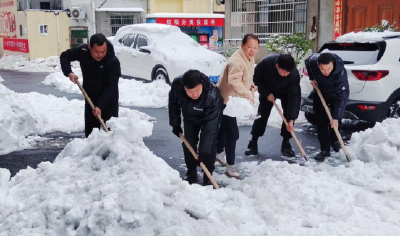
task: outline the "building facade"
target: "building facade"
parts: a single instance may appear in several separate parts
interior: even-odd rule
[[[61,52],[69,48],[69,18],[65,12],[59,11],[23,10],[22,2],[15,0],[0,0],[0,56],[4,55],[5,53],[10,55],[19,54],[29,58],[32,60],[38,58],[46,58],[50,56],[60,55]],[[27,0],[25,3],[29,3]]]
[[[225,5],[221,4],[221,0],[148,0],[148,13],[206,13],[225,13]]]

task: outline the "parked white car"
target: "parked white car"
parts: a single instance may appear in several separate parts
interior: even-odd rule
[[[355,33],[351,32],[340,37],[335,41],[324,44],[319,52],[331,52],[336,54],[343,59],[347,72],[350,89],[350,96],[343,115],[343,118],[362,120],[373,122],[380,122],[389,117],[400,118],[400,107],[399,103],[400,97],[400,32],[365,32]],[[305,112],[306,117],[312,124],[314,121],[314,113],[311,93],[313,89],[310,82],[306,69],[302,68],[304,76],[301,80],[302,99],[301,110]]]
[[[226,63],[226,59],[221,55],[211,51],[200,45],[186,34],[182,33],[178,27],[169,25],[150,23],[138,24],[125,26],[119,29],[112,41],[117,57],[120,61],[121,65],[122,75],[138,79],[142,79],[147,81],[164,80],[168,83],[171,83],[173,79],[190,69],[197,69],[211,78],[216,79],[219,75]]]

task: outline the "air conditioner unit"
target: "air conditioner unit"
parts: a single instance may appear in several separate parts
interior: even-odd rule
[[[79,7],[72,7],[71,12],[71,18],[77,20],[82,19],[86,19],[86,12],[83,8]]]

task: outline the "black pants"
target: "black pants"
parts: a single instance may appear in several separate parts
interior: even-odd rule
[[[257,119],[254,121],[251,133],[253,137],[260,137],[264,135],[269,117],[272,109],[275,109],[273,103],[269,101],[265,98],[260,98],[260,104],[258,109],[258,113],[261,117]],[[288,100],[287,96],[283,96],[281,97],[276,97],[276,98],[281,100],[281,104],[283,109],[283,113],[286,119],[287,115],[287,110]],[[290,132],[287,131],[285,123],[282,120],[281,132],[281,136],[285,139],[283,140],[288,140],[292,137]]]
[[[236,142],[239,138],[239,131],[237,123],[236,117],[232,117],[224,115],[223,114],[222,120],[218,134],[217,149],[217,153],[221,153],[225,150],[227,162],[228,165],[234,165],[235,163],[235,154]]]
[[[85,111],[84,115],[85,121],[85,137],[87,137],[90,135],[94,128],[100,128],[101,125],[98,119],[93,115],[91,107],[86,103],[85,104]],[[110,106],[102,111],[102,115],[101,116],[105,123],[107,121],[112,117],[118,117],[118,112],[119,108],[117,103],[116,105]]]
[[[322,103],[320,98],[317,93],[314,93],[313,102],[313,108],[315,113],[318,136],[318,141],[319,139],[321,151],[329,151],[331,143],[338,141],[338,139],[333,129],[330,124],[329,118]],[[335,98],[331,98],[333,99],[325,99],[326,103],[330,109],[331,113],[335,102]],[[340,131],[341,123],[341,119],[339,119],[339,129]]]
[[[194,125],[184,122],[184,136],[195,152],[197,152],[197,145],[199,141],[199,134],[201,130],[201,126],[199,125]],[[211,150],[209,154],[205,160],[203,160],[203,162],[206,167],[211,174],[215,168],[214,165],[216,158],[216,142],[217,136],[215,136],[212,145]],[[199,164],[199,162],[194,158],[192,154],[189,150],[184,143],[182,143],[185,161],[188,170],[195,170]]]

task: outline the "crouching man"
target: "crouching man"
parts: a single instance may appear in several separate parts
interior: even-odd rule
[[[168,103],[170,124],[173,128],[172,132],[179,137],[179,133],[183,132],[181,125],[181,113],[183,117],[184,133],[185,137],[194,150],[198,152],[198,156],[199,160],[197,162],[187,147],[182,143],[187,171],[185,179],[190,184],[197,182],[197,167],[202,161],[211,174],[213,173],[216,156],[216,141],[218,130],[222,116],[222,112],[223,100],[217,87],[209,80],[207,76],[197,70],[189,70],[182,76],[178,77],[173,81],[169,95],[169,105]],[[204,173],[203,180],[203,186],[212,184]],[[199,148],[196,147],[199,142]]]

